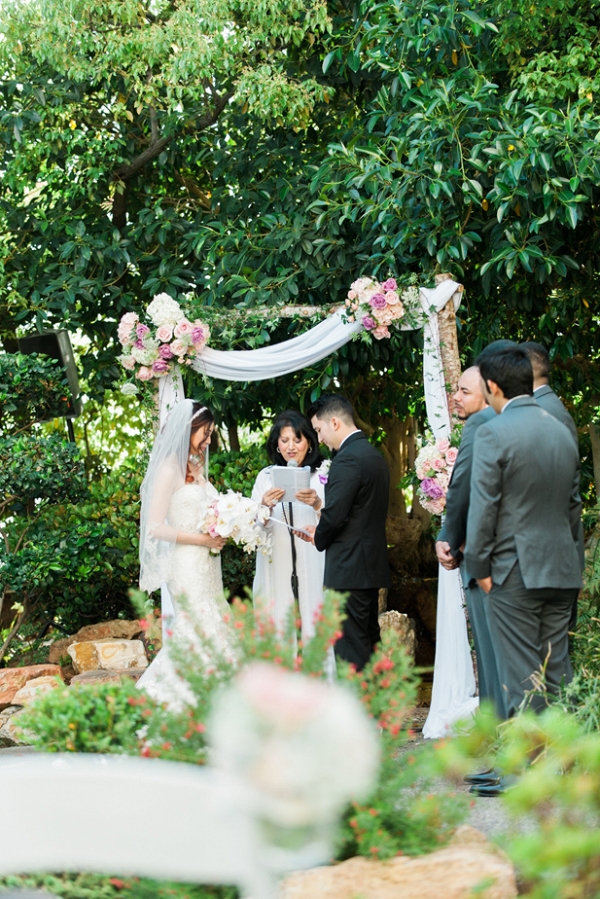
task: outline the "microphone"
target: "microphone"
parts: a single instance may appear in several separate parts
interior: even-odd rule
[[[298,468],[298,462],[294,459],[292,459],[287,462],[287,467]]]

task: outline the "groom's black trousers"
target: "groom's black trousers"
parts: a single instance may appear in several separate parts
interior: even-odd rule
[[[372,654],[374,646],[380,639],[380,632],[378,620],[378,587],[369,589],[351,590],[346,601],[345,612],[347,616],[343,623],[342,636],[335,644],[334,649],[336,656],[354,664],[359,671],[363,669]]]

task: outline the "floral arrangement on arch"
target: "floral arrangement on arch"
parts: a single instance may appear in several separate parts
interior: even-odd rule
[[[197,527],[200,532],[214,537],[218,536],[226,538],[239,545],[248,553],[258,551],[267,556],[271,555],[271,539],[264,527],[270,516],[270,511],[267,506],[260,504],[236,491],[228,490],[225,494],[221,494],[206,503],[201,512]]]
[[[455,427],[449,439],[434,440],[431,434],[426,437],[415,461],[415,469],[419,484],[417,490],[417,495],[421,506],[432,514],[441,515],[445,509],[447,492],[453,468],[457,457],[460,441],[461,427]]]
[[[417,287],[411,286],[402,289],[394,278],[389,278],[382,283],[371,278],[363,277],[352,283],[345,302],[348,321],[360,321],[367,332],[371,333],[378,340],[391,337],[390,326],[399,327],[408,309],[413,310],[419,301],[419,291]]]
[[[173,365],[190,365],[194,357],[200,353],[210,338],[210,328],[199,320],[191,322],[187,319],[180,305],[165,292],[154,297],[147,309],[146,316],[152,326],[141,322],[136,312],[131,312],[124,314],[118,326],[118,338],[123,348],[119,361],[126,371],[134,373],[138,380],[143,381],[166,376],[172,369]],[[126,393],[137,392],[134,384],[126,384],[122,390]]]

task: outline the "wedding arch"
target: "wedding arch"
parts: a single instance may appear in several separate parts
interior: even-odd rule
[[[455,315],[461,302],[463,287],[448,275],[436,276],[436,288],[418,288],[418,307],[397,325],[403,330],[424,329],[423,373],[426,407],[429,426],[436,441],[449,438],[451,430],[452,397],[460,374]],[[423,732],[425,738],[436,738],[445,734],[452,723],[473,713],[478,703],[463,603],[463,593],[458,570],[448,571],[439,566],[436,649],[431,707]],[[352,321],[345,310],[340,309],[318,324],[290,340],[252,350],[219,351],[205,345],[187,364],[193,370],[206,377],[230,381],[245,382],[278,378],[317,363],[354,338],[365,327],[360,320]],[[162,428],[171,408],[185,396],[180,366],[174,363],[159,380],[159,423]],[[162,610],[165,620],[174,613],[170,599],[165,586],[162,592]]]

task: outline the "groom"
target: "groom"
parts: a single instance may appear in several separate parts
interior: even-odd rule
[[[313,531],[314,544],[319,551],[326,550],[324,584],[327,588],[349,593],[346,604],[342,635],[335,645],[335,653],[361,670],[368,661],[380,636],[378,620],[378,589],[391,585],[385,528],[389,497],[389,470],[382,456],[355,425],[353,408],[347,399],[341,395],[327,394],[321,396],[309,409],[309,416],[321,442],[335,452],[325,489],[325,503],[318,526]]]

